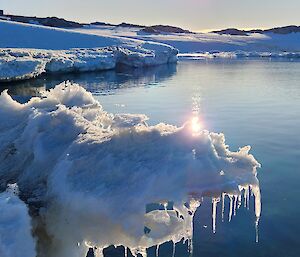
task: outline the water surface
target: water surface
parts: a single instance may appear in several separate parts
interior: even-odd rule
[[[212,60],[182,61],[175,65],[165,65],[148,69],[126,70],[79,74],[66,74],[58,76],[47,77],[20,83],[1,85],[0,91],[7,87],[14,98],[23,102],[62,81],[69,80],[79,83],[93,93],[107,111],[127,113],[145,113],[150,117],[149,124],[164,122],[181,125],[195,113],[199,115],[204,128],[216,132],[223,132],[231,150],[237,150],[239,146],[251,145],[253,154],[262,165],[258,175],[260,182],[263,206],[259,232],[259,243],[255,243],[254,216],[253,207],[249,210],[241,208],[230,223],[226,219],[222,224],[220,206],[218,210],[217,233],[213,235],[211,227],[211,202],[207,199],[197,211],[194,226],[194,247],[193,256],[227,257],[245,256],[300,257],[300,227],[298,219],[300,215],[299,197],[300,165],[300,62],[284,60],[251,60]],[[172,255],[169,245],[161,246],[160,256],[166,257]],[[177,244],[175,256],[186,257],[185,248]]]

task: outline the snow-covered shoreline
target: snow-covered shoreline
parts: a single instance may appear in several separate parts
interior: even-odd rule
[[[113,69],[118,65],[124,65],[136,68],[141,67],[165,64],[177,61],[178,50],[166,44],[148,41],[118,37],[110,36],[91,35],[70,30],[50,28],[36,25],[31,25],[14,22],[0,21],[0,82],[5,82],[29,79],[34,78],[44,73],[57,73],[97,71]]]

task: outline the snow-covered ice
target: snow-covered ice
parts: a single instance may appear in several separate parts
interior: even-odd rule
[[[278,58],[299,59],[300,57],[300,52],[262,52],[252,51],[248,52],[244,51],[223,52],[217,51],[211,51],[209,52],[186,53],[180,54],[177,56],[182,59],[190,59],[194,60],[205,59],[222,58],[226,59],[245,58],[274,58],[278,59]]]
[[[177,50],[168,46],[156,44],[145,44],[147,48],[139,47],[111,47],[95,49],[50,50],[22,49],[0,49],[0,82],[5,82],[28,79],[36,77],[44,73],[51,74],[58,73],[96,71],[113,69],[118,65],[124,65],[137,68],[140,67],[151,66],[175,62],[177,61]]]
[[[43,26],[6,21],[0,21],[0,82],[7,81],[22,80],[36,77],[43,73],[64,72],[77,72],[112,69],[120,64],[134,67],[138,67],[163,64],[177,61],[177,54],[179,49],[181,58],[201,59],[206,58],[252,58],[262,57],[277,58],[300,58],[300,33],[292,33],[285,35],[270,33],[261,34],[253,33],[245,36],[222,35],[211,33],[189,33],[152,35],[139,33],[139,29],[135,28],[107,26],[88,26],[77,29],[65,29],[51,28]]]
[[[0,185],[3,191],[11,181],[18,182],[20,193],[31,208],[38,209],[39,215],[31,217],[36,222],[35,233],[38,239],[38,256],[57,257],[76,256],[85,257],[89,247],[96,247],[97,256],[102,256],[102,250],[109,245],[123,245],[131,250],[135,255],[139,253],[146,257],[146,248],[169,241],[178,242],[183,238],[192,243],[194,213],[201,204],[202,197],[211,197],[213,202],[213,231],[216,231],[215,222],[218,203],[225,197],[229,197],[231,217],[243,200],[248,207],[251,193],[255,199],[255,213],[257,226],[261,210],[259,183],[257,179],[257,168],[261,166],[250,153],[250,147],[246,146],[235,152],[230,151],[225,142],[224,135],[198,129],[196,117],[179,127],[162,123],[154,126],[149,126],[145,115],[106,113],[89,92],[75,84],[63,83],[24,104],[14,101],[5,90],[0,97]],[[146,209],[149,204],[156,204],[164,208]]]
[[[14,22],[0,21],[0,82],[4,82],[34,78],[44,73],[67,72],[79,72],[114,69],[118,65],[124,65],[137,68],[140,67],[157,65],[169,63],[177,61],[177,49],[162,43],[152,42],[119,37],[92,35],[76,32],[69,30],[57,29],[34,25],[22,24]]]

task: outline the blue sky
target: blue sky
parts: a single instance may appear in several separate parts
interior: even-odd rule
[[[300,0],[287,0],[283,1],[279,0],[153,0],[149,1],[141,0],[67,0],[0,0],[0,8],[9,13],[15,14],[41,16],[57,16],[82,22],[102,21],[114,23],[119,23],[123,21],[133,23],[150,25],[157,24],[166,24],[179,26],[196,31],[225,28],[229,27],[248,28],[265,28],[286,25],[300,25]]]

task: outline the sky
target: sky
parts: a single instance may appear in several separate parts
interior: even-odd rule
[[[300,25],[300,0],[192,0],[118,0],[0,0],[0,9],[3,9],[5,13],[38,16],[42,17],[51,16],[55,16],[81,22],[85,22],[102,21],[116,24],[124,22],[146,25],[164,24],[177,26],[195,31],[207,31],[215,29],[232,28],[269,28],[278,26],[293,25]]]

